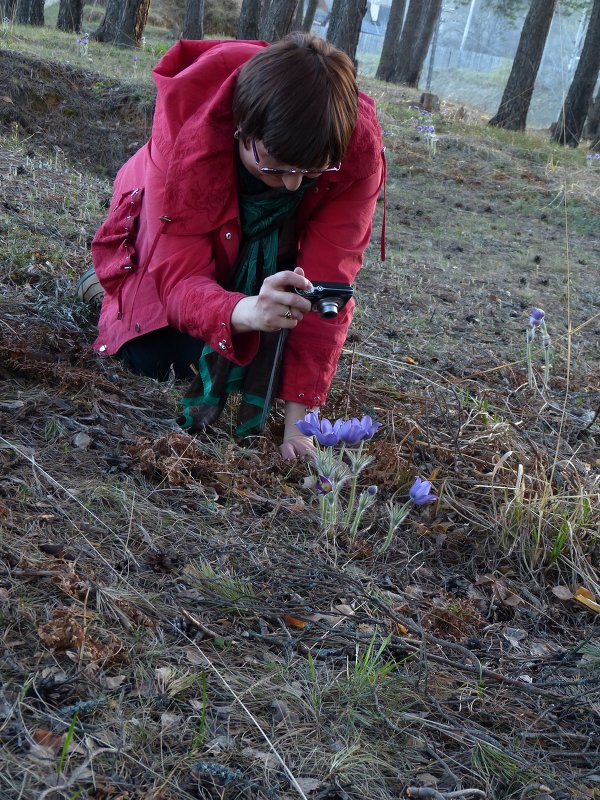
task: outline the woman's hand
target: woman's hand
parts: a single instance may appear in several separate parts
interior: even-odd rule
[[[286,401],[285,406],[285,424],[283,441],[279,448],[280,455],[285,460],[291,460],[298,457],[307,458],[313,455],[316,451],[315,445],[312,437],[303,435],[298,429],[295,424],[299,420],[303,419],[307,411],[306,407],[302,404]]]
[[[231,329],[235,334],[253,331],[263,331],[268,332],[294,328],[311,309],[310,301],[288,290],[290,286],[306,291],[312,291],[312,284],[305,278],[303,269],[297,266],[294,271],[281,271],[265,279],[257,296],[246,297],[239,301],[233,310],[231,318]]]
[[[292,460],[299,457],[304,458],[308,458],[314,454],[316,450],[312,437],[305,436],[299,433],[288,438],[284,438],[283,442],[279,447],[279,451],[283,460]]]

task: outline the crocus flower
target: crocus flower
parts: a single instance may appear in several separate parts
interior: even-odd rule
[[[437,496],[431,493],[432,487],[431,481],[423,480],[418,475],[409,491],[409,496],[415,505],[423,505],[427,503],[432,502],[438,499]]]
[[[530,314],[529,319],[529,323],[531,327],[539,327],[543,321],[545,316],[545,312],[539,308],[533,308]]]

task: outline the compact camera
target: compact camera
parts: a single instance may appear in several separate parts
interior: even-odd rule
[[[330,282],[313,285],[313,291],[311,292],[292,287],[291,290],[298,295],[307,299],[311,302],[312,310],[318,312],[323,318],[333,318],[354,294],[354,289],[350,284]]]

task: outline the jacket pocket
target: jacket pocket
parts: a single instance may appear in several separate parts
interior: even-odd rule
[[[120,285],[138,266],[136,251],[136,238],[139,227],[139,220],[144,192],[144,188],[136,188],[122,194],[118,200],[112,205],[106,220],[98,230],[92,242],[92,257],[96,273],[106,292],[115,293]]]

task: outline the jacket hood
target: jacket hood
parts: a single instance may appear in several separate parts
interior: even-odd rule
[[[158,62],[153,73],[158,92],[152,134],[152,157],[166,173],[163,214],[172,220],[169,231],[179,234],[208,232],[237,214],[237,179],[233,154],[235,129],[232,112],[233,98],[237,77],[241,66],[269,43],[264,42],[236,40],[181,40]],[[381,164],[381,133],[373,100],[360,92],[357,123],[339,172],[325,174],[318,180],[324,184],[352,181],[373,174]]]

